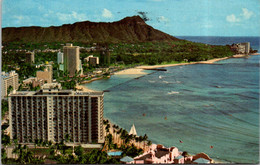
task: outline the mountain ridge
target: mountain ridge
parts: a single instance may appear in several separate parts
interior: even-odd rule
[[[76,22],[72,24],[64,24],[60,26],[56,26],[42,27],[38,26],[22,27],[7,27],[2,29],[2,39],[3,43],[16,41],[40,43],[45,42],[82,42],[89,43],[93,42],[102,43],[107,42],[112,43],[125,42],[129,43],[136,42],[163,41],[175,41],[179,39],[153,28],[152,26],[146,24],[144,20],[139,16],[134,16],[130,17],[126,17],[118,21],[112,22],[89,22],[91,21]]]

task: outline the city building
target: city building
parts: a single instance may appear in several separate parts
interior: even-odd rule
[[[250,52],[250,42],[246,42],[244,43],[240,43],[245,46],[245,54],[249,54]]]
[[[30,78],[23,80],[23,84],[26,85],[30,85],[31,83],[33,88],[38,86],[42,86],[44,84],[44,80],[43,79],[39,79],[35,77],[30,77]]]
[[[108,49],[102,49],[100,52],[100,65],[107,67],[111,66],[110,65],[110,53]]]
[[[31,64],[35,62],[35,56],[34,52],[26,52],[25,57],[25,62],[30,63]]]
[[[75,74],[75,72],[77,72],[81,70],[82,66],[81,67],[80,54],[79,47],[77,46],[73,46],[72,44],[68,43],[63,47],[64,63],[64,71],[67,71],[69,74],[69,76],[74,76]]]
[[[42,89],[62,89],[62,88],[61,84],[56,82],[57,83],[47,83],[42,85],[41,88]]]
[[[64,60],[64,58],[63,53],[59,52],[57,54],[57,63],[59,64],[63,64]]]
[[[91,66],[95,66],[99,64],[99,57],[89,57],[89,63]]]
[[[231,46],[231,50],[232,50],[237,53],[240,54],[249,54],[250,52],[250,42],[245,42],[247,43],[242,43],[232,44]]]
[[[84,92],[69,90],[46,89],[48,90],[30,91],[13,91],[13,93],[9,94],[9,118],[11,130],[10,135],[11,139],[17,138],[19,143],[27,143],[34,142],[35,139],[49,140],[55,142],[59,142],[66,139],[64,138],[68,136],[71,142],[77,144],[104,143],[103,120],[103,100],[104,92]]]
[[[44,80],[45,83],[52,83],[53,77],[53,72],[52,65],[45,65],[45,67],[44,71],[37,71],[36,74],[37,79],[40,79]]]
[[[181,156],[181,152],[178,151],[178,148],[174,147],[169,148],[165,148],[163,145],[157,144],[159,145],[153,144],[150,147],[149,151],[144,153],[143,154],[138,156],[134,158],[134,163],[137,164],[170,164],[174,163],[174,160],[180,156]],[[179,163],[181,163],[180,161]]]
[[[89,58],[91,57],[95,57],[92,55],[87,56],[89,57],[84,58],[84,62],[89,62]]]
[[[95,57],[92,55],[87,56],[89,57],[84,58],[84,62],[90,63],[89,64],[89,65],[94,66],[99,65],[99,57]]]
[[[64,61],[64,54],[60,52],[58,52],[57,55],[57,61],[59,68],[59,70],[64,71],[64,63],[63,65]]]
[[[7,91],[10,86],[12,86],[14,90],[17,90],[19,87],[18,79],[19,81],[18,75],[15,71],[11,71],[9,73],[3,72],[2,71],[1,80],[1,96],[3,99],[6,95],[7,97]]]
[[[134,164],[134,159],[128,156],[126,156],[122,158],[121,157],[120,162],[122,164]]]

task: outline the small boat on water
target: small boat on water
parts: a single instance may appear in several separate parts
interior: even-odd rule
[[[162,79],[162,76],[160,74],[159,79]]]

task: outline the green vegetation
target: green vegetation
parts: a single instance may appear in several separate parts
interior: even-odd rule
[[[6,113],[6,111],[7,113],[9,109],[8,106],[8,101],[3,99],[1,101],[1,113],[2,119],[3,119]]]
[[[144,65],[167,64],[207,60],[217,58],[230,56],[234,54],[228,46],[215,46],[199,43],[194,43],[189,41],[181,40],[180,41],[164,42],[121,43],[113,44],[98,44],[94,46],[92,45],[94,44],[74,42],[73,45],[75,45],[87,48],[94,47],[93,49],[81,49],[80,58],[83,64],[83,73],[86,75],[90,75],[99,76],[92,73],[97,68],[110,67],[112,71],[140,65]],[[4,43],[3,48],[2,71],[16,70],[19,75],[20,83],[27,78],[36,76],[36,71],[43,70],[44,66],[36,68],[36,64],[38,65],[43,64],[47,61],[52,61],[53,71],[53,79],[55,79],[62,84],[63,89],[74,89],[77,83],[86,80],[90,80],[91,76],[84,78],[76,77],[70,78],[67,73],[63,72],[58,69],[59,65],[57,63],[57,51],[60,51],[66,43],[59,42],[47,43],[33,43],[12,42],[8,43]],[[100,64],[96,67],[88,65],[83,59],[90,55],[92,55],[100,58]],[[25,57],[27,51],[34,51],[35,53],[35,65],[26,62]],[[104,75],[104,77],[109,76],[111,70]],[[29,88],[26,90],[36,90],[39,88]]]
[[[228,46],[217,46],[209,45],[201,43],[194,43],[189,41],[183,40],[178,41],[166,42],[155,42],[133,43],[122,43],[105,45],[110,51],[96,51],[90,50],[88,53],[85,49],[81,50],[81,60],[83,61],[84,58],[91,54],[100,57],[100,65],[107,66],[111,64],[115,64],[119,62],[123,62],[125,64],[147,64],[151,65],[158,64],[175,61],[179,62],[187,60],[188,61],[201,61],[216,58],[230,56],[235,53],[233,53]],[[6,64],[6,61],[16,61],[16,56],[18,57],[25,52],[8,52],[11,50],[21,49],[24,50],[34,50],[57,49],[55,50],[61,49],[65,43],[56,42],[52,43],[24,43],[14,42],[4,44],[3,52],[8,51],[7,55],[3,53],[3,64]],[[57,56],[57,52],[35,52],[35,63],[38,63],[48,61],[52,61],[56,64]],[[90,44],[74,42],[73,44],[78,46],[87,47],[93,46]],[[103,45],[99,45],[100,47],[105,46]],[[22,61],[19,58],[18,61]]]
[[[152,42],[132,44],[127,44],[123,43],[115,45],[116,44],[112,44],[108,47],[114,51],[111,54],[111,58],[112,64],[114,60],[119,61],[123,61],[125,64],[142,63],[150,65],[160,64],[175,61],[179,62],[184,61],[202,61],[214,58],[218,58],[223,57],[230,56],[234,54],[228,46],[215,46],[199,43],[194,43],[189,41],[181,40],[183,41],[165,42]]]

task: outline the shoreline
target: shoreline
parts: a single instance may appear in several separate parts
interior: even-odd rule
[[[152,69],[168,67],[179,66],[184,65],[201,64],[213,64],[218,61],[225,60],[231,58],[246,58],[244,57],[249,55],[237,54],[229,57],[219,58],[217,58],[205,61],[193,62],[187,63],[169,64],[162,65],[146,66],[139,66],[132,68],[127,69],[119,71],[114,73],[114,75],[129,75],[136,74],[141,76],[142,75],[146,75],[149,73],[145,73],[144,70],[148,69]],[[230,162],[223,160],[222,160],[218,158],[211,157],[211,158],[214,162],[214,164],[217,164],[230,163]],[[104,116],[104,120],[108,120],[111,125],[115,125],[115,123],[108,118],[105,118]],[[96,81],[94,80],[93,80],[89,82]],[[118,125],[121,129],[122,127]],[[260,55],[258,54],[253,54],[256,55]],[[88,88],[86,87],[84,86],[84,88]]]
[[[127,69],[113,73],[116,75],[125,75],[136,74],[140,74],[145,75],[149,73],[143,72],[143,70],[145,70],[156,69],[161,68],[177,66],[189,65],[198,64],[213,64],[218,61],[224,60],[232,58],[243,58],[247,57],[251,55],[260,55],[260,53],[254,53],[252,54],[247,55],[243,54],[236,54],[232,56],[228,57],[218,58],[211,59],[206,61],[190,62],[182,63],[172,64],[154,65],[149,65],[135,66],[137,67]],[[138,72],[135,72],[136,71]]]
[[[154,65],[147,65],[137,66],[132,68],[120,70],[113,73],[111,75],[146,75],[150,73],[144,72],[144,70],[148,70],[161,68],[177,66],[189,65],[198,64],[213,64],[218,61],[225,60],[231,58],[242,58],[246,55],[241,56],[241,54],[235,54],[235,55],[228,57],[218,58],[212,59],[205,61],[192,62],[182,63],[172,64]],[[82,82],[80,82],[80,86],[82,86],[84,84],[90,83],[97,80],[103,79],[103,77],[97,77],[99,78],[94,78],[90,80],[86,80]],[[95,91],[90,89],[89,89],[85,86],[83,86],[86,90],[91,91]],[[259,53],[255,53],[251,55],[260,55]],[[238,57],[233,57],[236,56]]]
[[[130,69],[122,70],[125,72],[119,71],[121,73],[114,73],[120,75],[126,74],[124,75],[129,74],[134,74],[134,71],[138,69],[139,69],[139,75],[140,73],[147,74],[147,73],[141,71],[144,70],[155,69],[167,67],[180,66],[186,65],[201,64],[212,64],[218,61],[224,60],[229,58],[233,58],[231,57],[225,57],[221,58],[217,58],[205,61],[193,62],[182,63],[172,64],[156,65],[151,65],[153,66],[147,65],[139,66],[132,68],[128,68]]]
[[[140,75],[149,74],[143,71],[145,70],[141,68],[133,67],[135,68],[131,68],[119,71],[114,73],[114,75],[124,75],[129,74],[127,75],[133,74]]]

